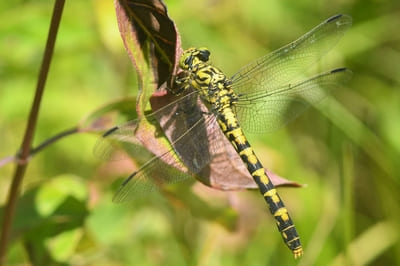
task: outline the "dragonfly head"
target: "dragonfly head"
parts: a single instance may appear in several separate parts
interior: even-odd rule
[[[183,52],[179,62],[180,66],[183,70],[190,70],[196,65],[201,62],[207,62],[209,58],[210,53],[208,49],[206,48],[189,48]]]

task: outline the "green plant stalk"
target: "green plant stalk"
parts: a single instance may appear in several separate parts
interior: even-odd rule
[[[11,227],[15,213],[16,203],[25,172],[27,167],[28,159],[37,122],[39,111],[41,101],[54,49],[57,34],[64,6],[65,0],[56,0],[54,5],[52,17],[45,50],[37,83],[35,95],[29,116],[28,122],[20,151],[18,153],[18,158],[5,208],[3,219],[3,225],[1,230],[0,243],[0,265],[3,265],[5,261],[9,239],[11,231]]]
[[[346,261],[347,265],[352,265],[353,263],[349,248],[351,244],[351,241],[354,237],[353,233],[354,223],[354,197],[353,193],[354,183],[354,160],[352,148],[351,144],[343,145],[343,159],[342,163],[343,175],[343,204],[342,202],[343,210],[342,215],[343,239],[343,247],[345,247],[343,252],[344,256],[344,260]]]

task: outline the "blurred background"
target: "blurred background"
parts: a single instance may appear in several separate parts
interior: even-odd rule
[[[307,185],[302,188],[280,188],[279,192],[287,206],[300,234],[305,251],[304,258],[295,261],[286,247],[264,202],[257,191],[221,192],[198,183],[188,187],[177,203],[159,192],[128,204],[117,205],[110,202],[118,181],[130,174],[137,166],[130,161],[106,163],[93,156],[92,150],[98,137],[94,134],[77,134],[66,138],[40,152],[30,163],[25,176],[22,198],[19,202],[7,261],[7,265],[27,265],[36,260],[45,264],[80,265],[400,265],[400,119],[400,1],[368,0],[304,1],[211,0],[203,1],[165,0],[170,15],[180,31],[183,48],[205,46],[210,49],[212,62],[230,76],[243,65],[294,40],[327,18],[340,12],[353,16],[353,26],[334,49],[317,66],[321,71],[346,66],[355,73],[347,87],[340,88],[315,108],[309,110],[285,128],[269,135],[249,135],[250,141],[266,167],[286,178]],[[34,141],[35,145],[62,131],[75,126],[86,116],[102,105],[137,93],[137,79],[135,71],[125,51],[119,34],[112,1],[66,1]],[[1,1],[0,7],[0,158],[15,154],[21,143],[33,97],[53,6],[50,1]],[[0,168],[0,202],[4,205],[15,165],[8,164]]]

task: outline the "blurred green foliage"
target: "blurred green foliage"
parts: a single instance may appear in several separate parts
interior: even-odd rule
[[[317,67],[325,70],[345,66],[351,68],[355,75],[348,87],[339,89],[316,109],[308,111],[286,128],[273,134],[249,137],[264,164],[278,174],[307,185],[301,189],[280,189],[280,193],[292,215],[302,239],[306,255],[296,262],[283,244],[262,198],[255,192],[220,192],[199,184],[183,187],[195,194],[185,193],[178,198],[158,193],[126,205],[115,205],[111,203],[115,180],[128,176],[135,167],[130,161],[103,163],[91,155],[97,136],[88,134],[70,136],[45,149],[30,162],[25,179],[22,197],[17,210],[7,264],[19,265],[34,261],[48,264],[103,265],[400,265],[400,164],[400,34],[400,1],[351,1],[257,1],[217,0],[197,1],[170,0],[166,2],[171,17],[178,27],[184,48],[191,46],[206,46],[212,51],[211,60],[229,75],[245,64],[293,40],[333,14],[346,13],[353,16],[353,26],[337,46]],[[35,145],[72,126],[98,107],[116,99],[135,95],[137,91],[136,75],[123,47],[111,1],[67,1],[65,7],[34,141]],[[45,1],[3,1],[0,5],[0,158],[14,154],[20,145],[33,95],[51,15],[52,3]],[[0,200],[4,204],[11,180],[13,164],[0,168]]]

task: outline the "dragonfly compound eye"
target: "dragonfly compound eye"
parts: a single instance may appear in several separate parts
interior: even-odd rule
[[[198,52],[198,57],[201,61],[206,62],[209,60],[210,52],[207,48],[199,48],[198,50],[199,54]]]
[[[192,66],[193,61],[193,57],[191,53],[187,53],[186,50],[182,55],[179,62],[179,66],[184,70],[187,70],[191,68]]]

